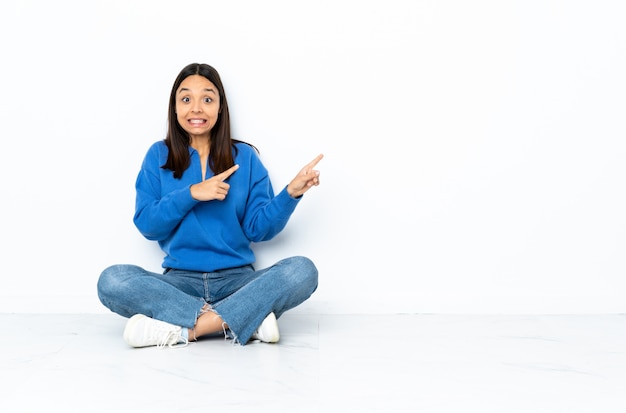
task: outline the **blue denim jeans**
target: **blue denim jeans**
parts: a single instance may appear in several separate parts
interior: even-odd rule
[[[170,269],[161,274],[148,271],[136,265],[114,265],[104,270],[98,279],[97,289],[100,302],[113,312],[125,317],[141,314],[185,328],[193,328],[203,306],[208,303],[228,326],[233,339],[241,345],[245,345],[266,316],[273,311],[278,318],[286,311],[300,304],[310,297],[317,288],[318,280],[318,271],[312,261],[305,257],[297,256],[284,259],[268,268],[256,270],[250,265],[207,273]]]

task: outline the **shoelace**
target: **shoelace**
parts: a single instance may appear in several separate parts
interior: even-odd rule
[[[189,344],[188,340],[178,334],[177,332],[171,330],[167,332],[167,333],[160,342],[157,343],[156,347],[161,349],[166,347],[172,348],[181,347],[185,347]],[[180,340],[183,340],[183,342],[179,343]]]

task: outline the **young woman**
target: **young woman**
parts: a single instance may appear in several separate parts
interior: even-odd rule
[[[113,265],[102,272],[97,285],[99,300],[110,310],[129,319],[124,330],[124,339],[132,347],[186,345],[202,336],[222,332],[243,346],[252,339],[270,343],[278,342],[280,336],[277,320],[283,313],[307,300],[317,288],[318,272],[312,261],[302,256],[286,258],[265,269],[255,269],[251,242],[270,240],[284,228],[305,192],[319,184],[319,171],[313,169],[322,158],[321,154],[299,171],[293,180],[275,195],[271,182],[254,146],[232,138],[226,94],[218,72],[210,65],[194,63],[182,69],[172,86],[168,114],[168,131],[165,139],[154,143],[148,150],[136,180],[136,204],[134,223],[143,236],[158,243],[165,254],[162,273],[154,273],[134,265]]]

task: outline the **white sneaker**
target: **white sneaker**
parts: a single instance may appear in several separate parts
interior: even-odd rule
[[[273,312],[266,317],[258,328],[252,336],[251,338],[254,340],[259,340],[268,343],[275,343],[279,341],[280,335],[278,327],[277,320]]]
[[[136,314],[129,319],[124,330],[124,339],[131,347],[140,347],[155,346],[162,348],[166,346],[173,347],[179,344],[185,346],[189,343],[182,335],[182,327],[173,325],[165,322],[148,317],[142,314]]]

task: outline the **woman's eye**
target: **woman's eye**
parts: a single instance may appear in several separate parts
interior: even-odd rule
[[[205,97],[204,99],[204,103],[210,103],[214,100],[213,99],[209,97]]]
[[[189,97],[184,97],[180,100],[182,100],[182,102],[187,103],[189,103],[190,99]]]

